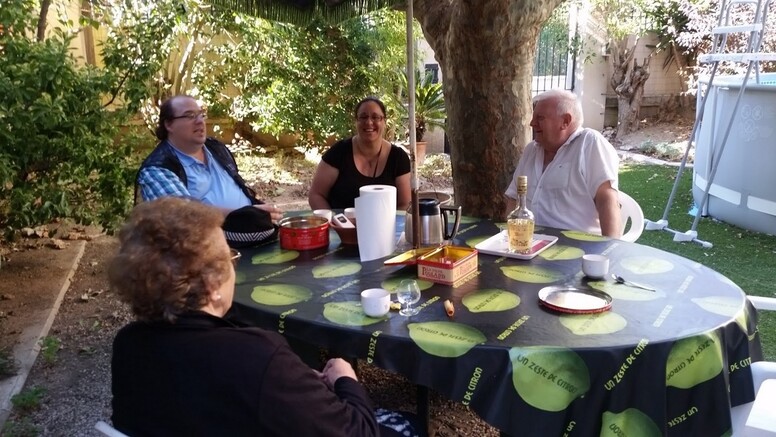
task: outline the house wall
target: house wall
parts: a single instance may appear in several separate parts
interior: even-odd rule
[[[418,51],[417,49],[420,67],[424,68],[428,65],[435,65],[437,68],[437,78],[440,83],[442,80],[442,73],[433,51],[425,39],[421,38],[418,43]],[[432,128],[432,130],[426,132],[423,140],[427,142],[426,151],[427,154],[442,153],[444,152],[444,138],[445,134],[443,129],[439,128]]]

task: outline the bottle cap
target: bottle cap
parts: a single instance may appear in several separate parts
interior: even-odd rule
[[[527,176],[518,176],[517,181],[517,188],[518,192],[527,192]]]

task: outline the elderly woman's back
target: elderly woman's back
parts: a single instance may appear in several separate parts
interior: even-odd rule
[[[119,430],[132,436],[210,435],[367,436],[380,434],[366,390],[358,382],[351,366],[342,359],[331,360],[321,373],[310,369],[292,351],[281,335],[256,328],[238,328],[222,318],[232,303],[235,273],[230,261],[231,254],[220,228],[222,215],[212,208],[179,198],[164,198],[137,206],[120,234],[121,248],[109,271],[111,284],[121,297],[130,304],[138,320],[122,328],[115,339],[112,360],[113,424]]]

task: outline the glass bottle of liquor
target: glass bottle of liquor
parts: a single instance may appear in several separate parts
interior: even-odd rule
[[[527,207],[527,176],[518,176],[516,181],[518,198],[516,208],[507,216],[509,252],[514,253],[527,254],[531,252],[533,239],[535,219],[533,214]]]

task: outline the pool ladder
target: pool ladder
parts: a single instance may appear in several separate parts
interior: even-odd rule
[[[657,221],[645,220],[645,230],[664,230],[674,233],[673,241],[678,242],[692,241],[708,248],[713,247],[712,243],[698,238],[697,227],[701,216],[706,213],[710,190],[723,152],[742,97],[754,69],[756,83],[760,83],[760,62],[776,61],[776,53],[761,53],[762,37],[766,30],[768,10],[772,0],[722,0],[718,25],[712,29],[713,45],[710,53],[699,56],[699,63],[713,63],[709,80],[704,92],[700,80],[698,86],[701,97],[700,108],[696,109],[696,118],[667,203],[662,218]],[[693,146],[705,112],[706,102],[720,62],[747,63],[747,69],[733,108],[715,155],[711,148],[712,159],[709,175],[703,195],[690,230],[683,232],[668,228],[668,216],[687,162],[689,151]],[[736,5],[747,5],[755,7],[753,23],[731,25],[731,9]],[[749,34],[746,52],[725,51],[729,34]]]

